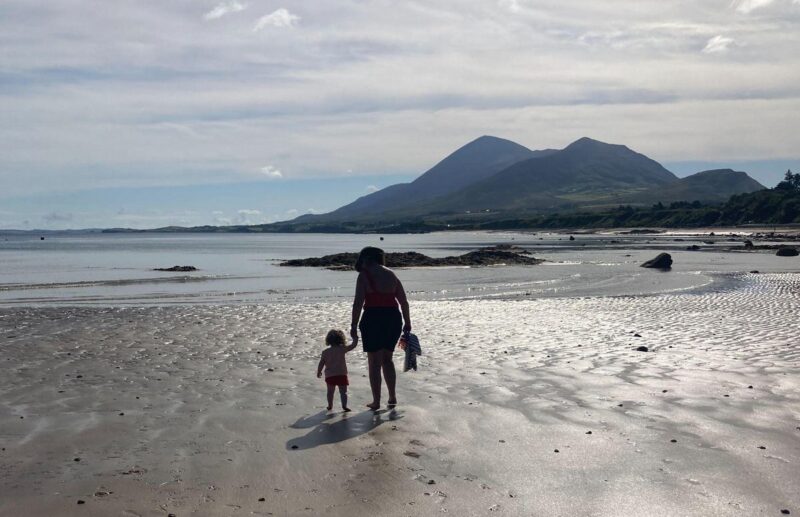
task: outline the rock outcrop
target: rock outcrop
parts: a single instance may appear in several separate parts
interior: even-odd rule
[[[537,265],[544,261],[530,255],[527,250],[507,245],[483,248],[461,255],[436,258],[415,252],[386,253],[386,266],[392,268],[450,266],[472,266],[509,265]],[[358,257],[358,253],[340,253],[319,257],[290,260],[280,263],[281,266],[296,267],[320,267],[335,270],[352,270]]]
[[[654,258],[641,264],[641,267],[649,268],[664,269],[670,269],[673,263],[671,255],[667,253],[661,253]]]
[[[800,253],[796,248],[788,246],[783,246],[778,249],[775,256],[787,257],[791,257],[798,256]]]
[[[169,268],[154,268],[153,271],[172,272],[188,272],[197,271],[197,268],[193,266],[180,266],[176,265]]]

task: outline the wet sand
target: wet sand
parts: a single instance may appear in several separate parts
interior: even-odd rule
[[[394,411],[363,412],[369,391],[361,348],[349,355],[352,414],[324,412],[324,383],[315,377],[316,363],[326,329],[348,325],[348,304],[338,303],[122,308],[21,308],[0,310],[0,516],[97,515],[432,515],[447,512],[453,515],[781,515],[781,509],[800,514],[800,324],[800,275],[794,274],[739,275],[704,291],[636,297],[412,302],[414,325],[424,350],[419,372],[399,373],[399,405]]]

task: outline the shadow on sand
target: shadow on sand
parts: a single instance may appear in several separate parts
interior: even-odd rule
[[[404,418],[397,410],[366,411],[352,415],[345,412],[340,419],[331,423],[325,422],[335,416],[324,411],[298,420],[291,427],[297,429],[314,428],[304,436],[289,440],[286,445],[287,449],[301,450],[313,448],[321,445],[337,443],[366,433],[376,428],[385,422],[398,420]]]

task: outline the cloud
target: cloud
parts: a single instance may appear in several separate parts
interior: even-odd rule
[[[728,51],[730,46],[734,43],[734,39],[720,35],[718,35],[709,39],[705,46],[702,50],[703,53],[722,53]]]
[[[299,212],[299,210],[293,208],[286,211],[285,215],[286,215],[290,217],[296,216]]]
[[[784,3],[779,0],[733,0],[733,4],[737,12],[745,14],[749,14],[753,11],[775,4]],[[800,5],[800,0],[791,0],[791,4],[796,5]]]
[[[264,218],[260,210],[252,209],[241,209],[237,211],[237,222],[240,224],[257,224],[261,223],[266,222],[266,218]]]
[[[300,19],[300,17],[290,12],[284,8],[279,8],[273,12],[259,18],[254,27],[253,30],[255,32],[259,31],[269,26],[280,28],[290,27],[295,26]]]
[[[747,14],[757,9],[768,6],[774,2],[774,0],[734,0],[734,4],[736,5],[736,11],[742,13]]]
[[[65,222],[72,221],[74,217],[72,213],[52,212],[43,215],[43,220],[48,223],[61,222]]]
[[[516,13],[520,11],[521,7],[518,0],[499,0],[498,3],[501,7],[506,9],[511,12]]]
[[[283,178],[283,173],[278,169],[272,165],[268,165],[261,168],[260,171],[261,173],[269,178],[278,179]]]
[[[247,6],[235,0],[230,0],[228,1],[223,1],[211,10],[204,14],[204,19],[208,20],[212,20],[220,18],[228,14],[238,12],[245,10]]]
[[[376,192],[381,189],[374,185],[368,185],[365,190],[370,193],[372,193]]]

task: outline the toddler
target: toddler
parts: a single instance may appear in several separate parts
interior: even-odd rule
[[[346,359],[345,354],[358,346],[354,343],[345,347],[346,339],[343,331],[334,329],[329,331],[325,340],[327,347],[322,353],[318,367],[317,376],[319,379],[322,375],[324,366],[325,379],[327,386],[327,411],[332,410],[334,393],[337,386],[339,387],[340,396],[342,408],[346,412],[352,411],[347,406],[347,391],[348,381]]]

